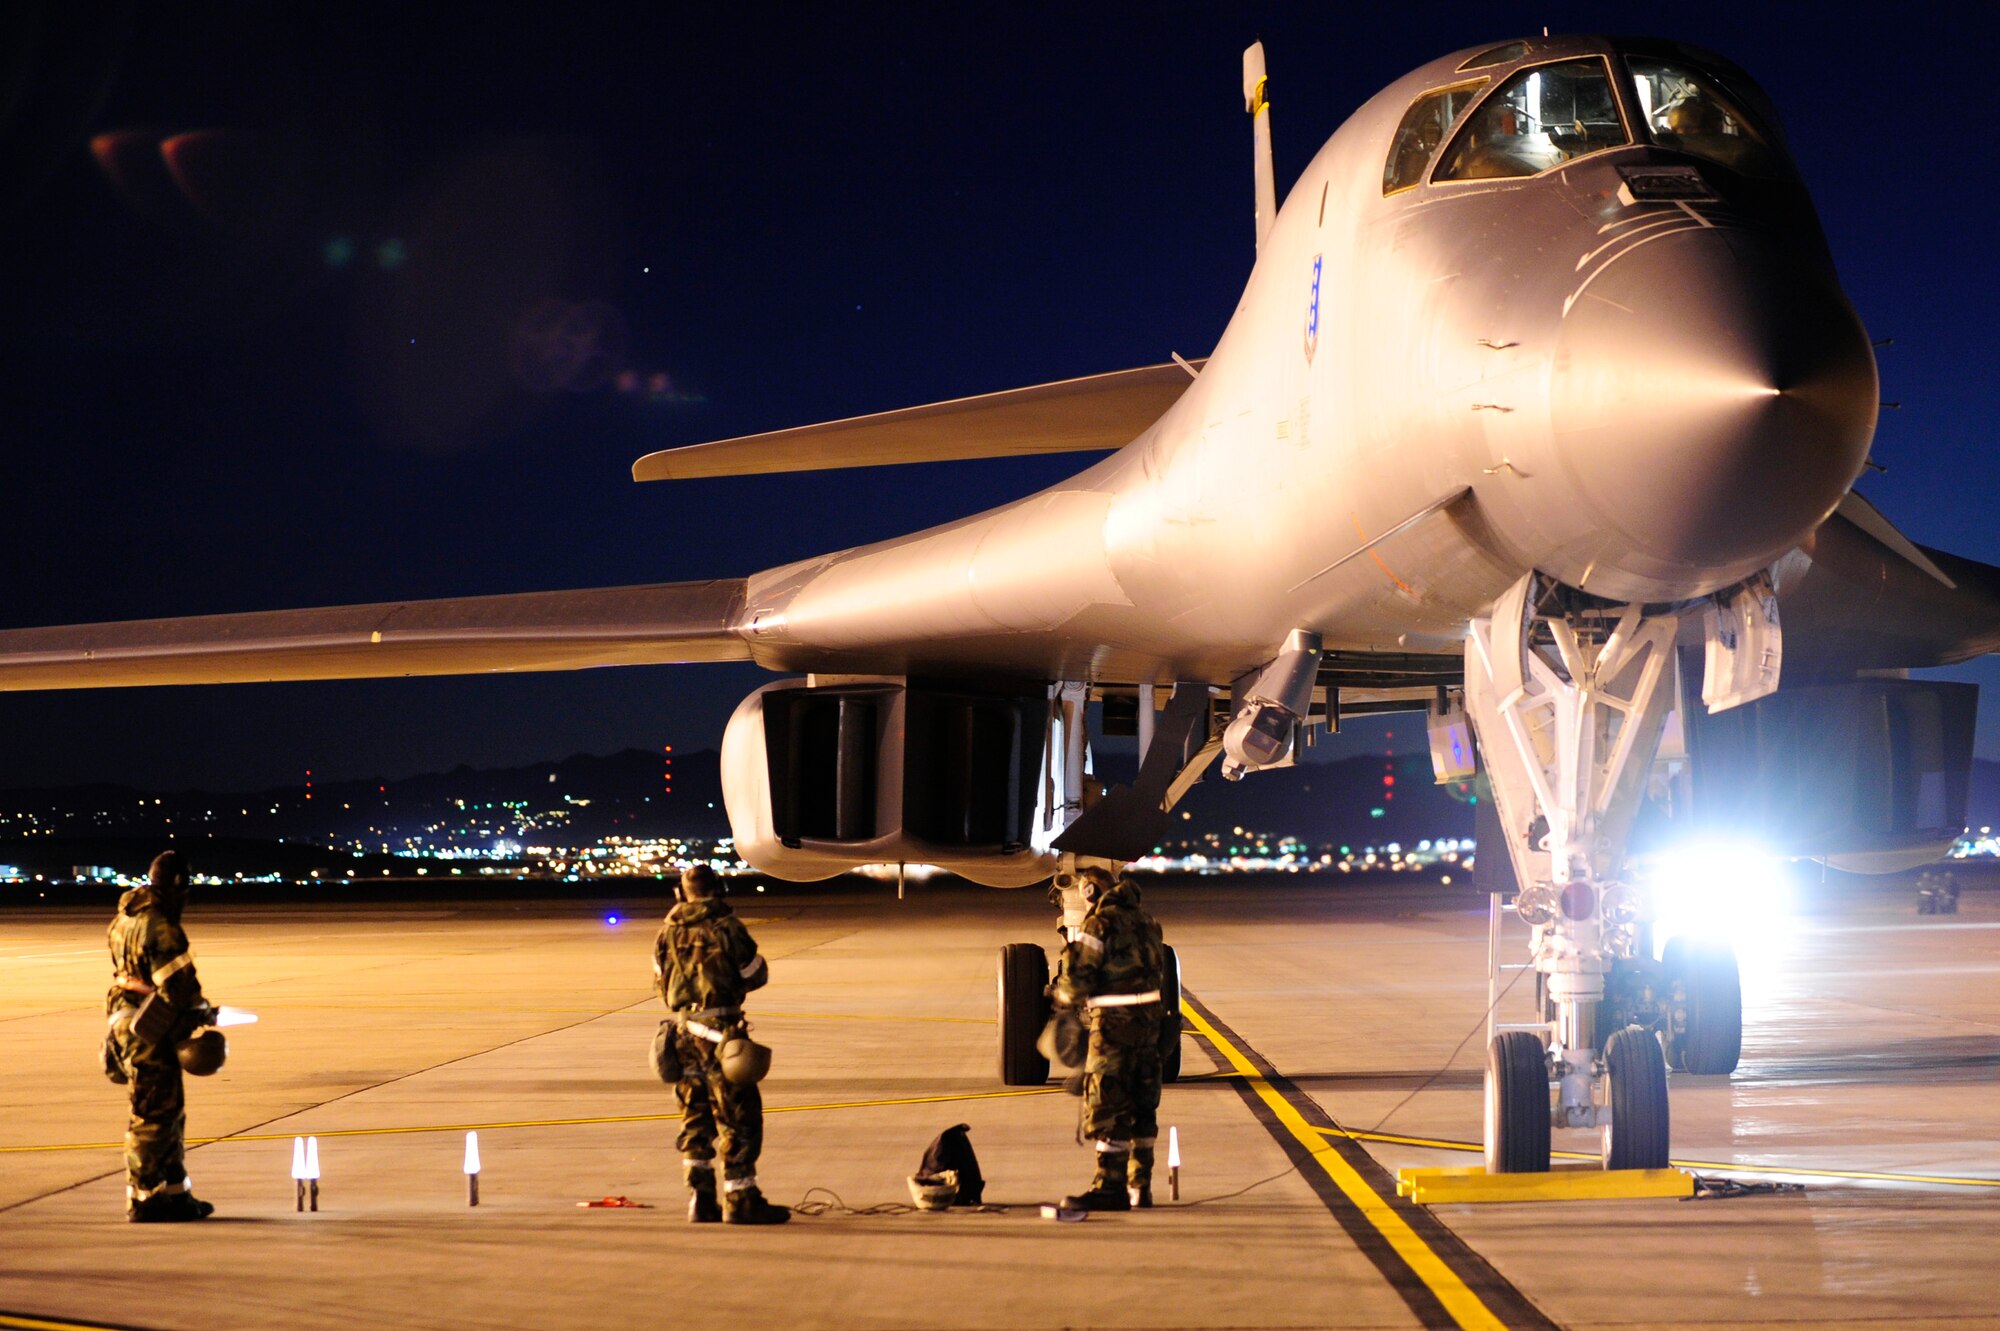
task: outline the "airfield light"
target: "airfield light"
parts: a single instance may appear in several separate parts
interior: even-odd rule
[[[476,1131],[467,1131],[464,1166],[468,1189],[468,1205],[475,1207],[479,1204],[479,1189],[478,1182],[481,1165]]]
[[[615,927],[620,923],[620,918],[617,914],[613,913],[607,915],[606,920],[607,925]]]
[[[1654,862],[1650,878],[1657,947],[1676,937],[1740,944],[1771,941],[1790,913],[1789,893],[1777,858],[1761,845],[1738,843],[1704,843],[1664,854]]]

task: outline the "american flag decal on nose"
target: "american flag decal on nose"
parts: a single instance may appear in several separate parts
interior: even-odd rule
[[[1323,255],[1316,255],[1312,262],[1310,292],[1304,330],[1304,353],[1308,364],[1312,361],[1316,348],[1320,311],[1321,281],[1323,265]]]

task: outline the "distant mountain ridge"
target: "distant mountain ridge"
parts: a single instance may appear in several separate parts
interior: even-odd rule
[[[279,787],[247,794],[188,790],[161,794],[107,783],[0,790],[0,839],[16,859],[43,839],[136,838],[143,842],[296,842],[354,853],[394,853],[418,842],[430,849],[489,853],[497,845],[589,845],[608,837],[715,839],[729,836],[715,750],[673,753],[670,778],[666,754],[630,749],[606,755],[578,754],[556,761],[490,769],[459,768],[389,781],[352,781]],[[1169,835],[1169,844],[1238,828],[1267,835],[1294,837],[1313,847],[1374,845],[1473,835],[1474,809],[1464,788],[1437,786],[1423,753],[1382,753],[1267,772],[1227,783],[1212,770],[1184,799]],[[1970,827],[2000,826],[2000,762],[1981,759],[1974,763],[1968,809]],[[1131,757],[1109,754],[1100,767],[1112,783],[1130,780]]]

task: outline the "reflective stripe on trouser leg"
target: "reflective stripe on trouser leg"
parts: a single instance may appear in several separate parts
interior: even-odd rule
[[[725,1193],[732,1194],[757,1187],[757,1179],[754,1173],[738,1177],[732,1177],[725,1179],[723,1185]]]
[[[1095,1142],[1095,1150],[1099,1155],[1112,1153],[1123,1154],[1128,1153],[1132,1148],[1133,1143],[1127,1140],[1105,1139],[1100,1139]]]
[[[164,1183],[151,1188],[138,1187],[128,1183],[126,1190],[127,1197],[129,1201],[143,1202],[162,1197],[191,1192],[191,1178],[184,1177],[175,1182]]]

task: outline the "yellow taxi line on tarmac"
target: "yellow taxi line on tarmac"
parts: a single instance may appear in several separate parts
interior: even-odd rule
[[[488,1131],[567,1126],[581,1126],[673,1121],[682,1116],[678,1112],[601,1116],[323,1130],[309,1134],[296,1132],[241,1134],[225,1137],[187,1138],[188,1148],[222,1143],[280,1141],[303,1135],[336,1138],[382,1136],[442,1132]],[[834,1102],[799,1105],[765,1105],[765,1115],[888,1107],[1063,1094],[1061,1085],[1013,1090]],[[123,1142],[111,1142],[0,1146],[0,1154],[123,1149]]]
[[[912,1015],[779,1012],[761,1012],[756,1014],[758,1020],[795,1020],[863,1022],[912,1022],[993,1025],[995,1019],[987,1018]]]
[[[2000,1189],[2000,1179],[1889,1172],[1840,1170],[1734,1162],[1675,1159],[1669,1162],[1672,1167],[1689,1170],[1862,1181],[1872,1181],[1975,1188]],[[1449,1151],[1480,1152],[1484,1146],[1473,1142],[1331,1128],[1315,1130],[1325,1135],[1335,1135],[1359,1142],[1377,1142]],[[1597,1160],[1602,1158],[1596,1153],[1569,1151],[1551,1151],[1551,1158],[1571,1160]]]
[[[593,1013],[606,1016],[625,1011],[653,1001],[642,997],[622,1006],[609,1008],[591,1006],[555,1007],[523,1005],[414,1003],[385,1000],[378,1002],[302,1002],[258,1003],[258,1013],[285,1011],[328,1010],[374,1012],[416,1011],[437,1012],[481,1012],[501,1015]],[[985,1018],[888,1014],[842,1013],[758,1012],[759,1020],[845,1021],[850,1022],[912,1022],[993,1025],[993,1019]]]
[[[374,1003],[258,1002],[254,1010],[259,1013],[325,1010],[356,1012],[474,1012],[500,1015],[581,1014],[610,1015],[628,1010],[648,1000],[640,999],[615,1007],[587,1006],[539,1006],[533,1005],[409,1003],[386,1000]]]
[[[1181,1011],[1194,1028],[1218,1050],[1278,1120],[1305,1147],[1315,1162],[1415,1274],[1461,1327],[1504,1331],[1505,1325],[1449,1266],[1367,1182],[1270,1083],[1232,1042],[1184,1000]]]

